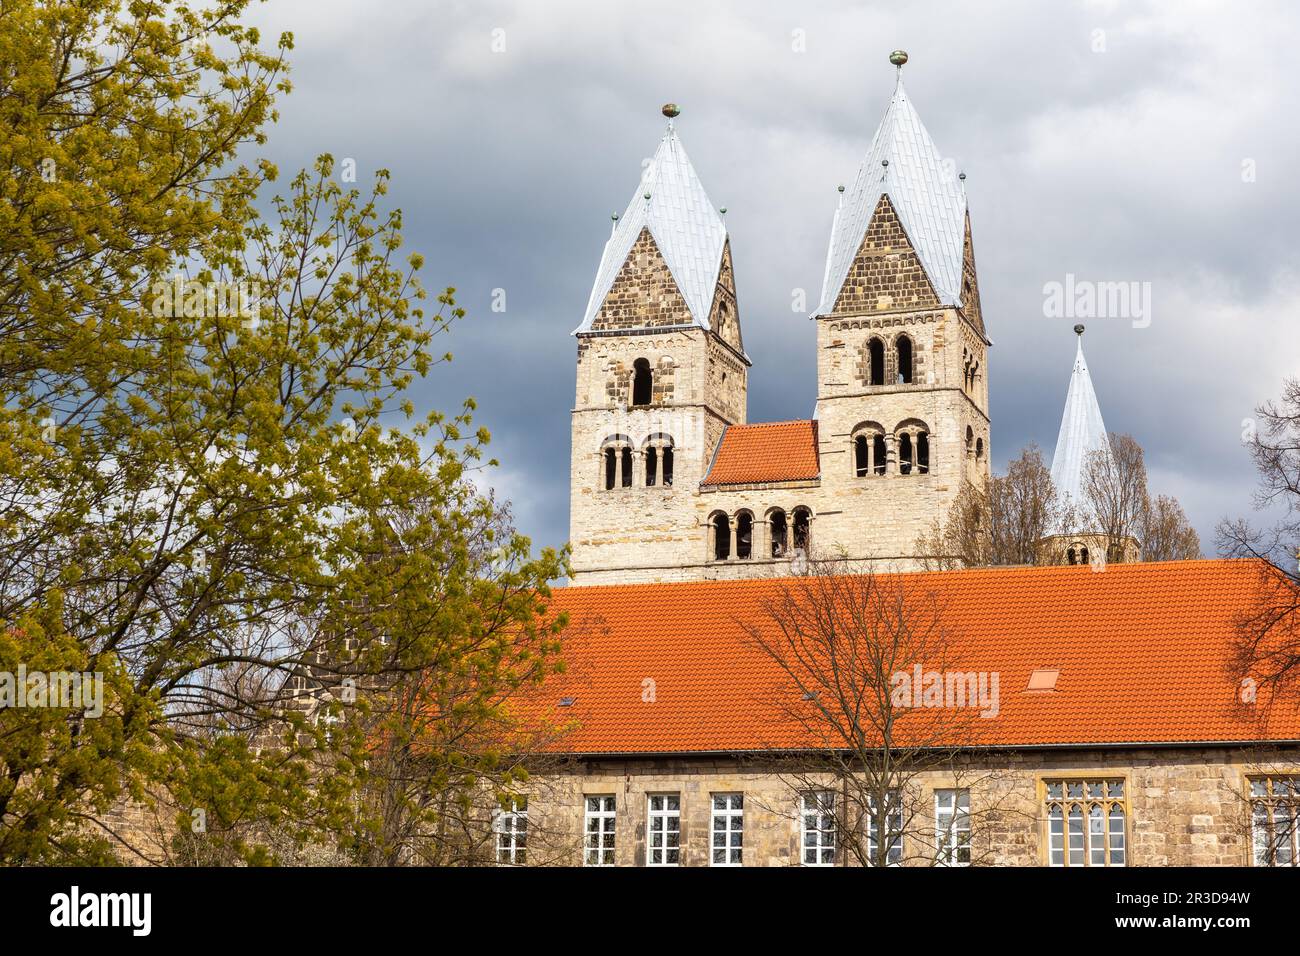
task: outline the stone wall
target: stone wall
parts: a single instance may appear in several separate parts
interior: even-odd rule
[[[1017,751],[984,760],[961,779],[941,773],[925,773],[916,783],[918,805],[932,805],[934,789],[966,784],[971,791],[972,851],[976,864],[1030,866],[1048,865],[1045,785],[1050,779],[1101,779],[1122,781],[1125,793],[1125,839],[1129,865],[1239,866],[1252,864],[1247,795],[1249,777],[1264,766],[1253,752],[1226,748],[1150,748],[1142,749]],[[535,827],[538,858],[577,865],[582,862],[583,799],[591,794],[616,797],[616,866],[645,865],[648,796],[652,794],[680,794],[682,866],[709,866],[711,795],[744,793],[744,866],[781,866],[799,864],[801,835],[796,795],[806,778],[776,773],[750,758],[716,757],[575,761],[570,771],[544,780],[545,795],[529,798],[530,828]],[[931,855],[919,814],[913,848],[908,846],[910,829],[904,830],[904,865],[929,865]],[[1281,767],[1300,774],[1300,752],[1291,750]],[[1279,764],[1274,754],[1266,766],[1275,773]]]

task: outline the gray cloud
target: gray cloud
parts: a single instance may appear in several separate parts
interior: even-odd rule
[[[404,210],[408,244],[428,256],[427,286],[455,285],[470,315],[450,339],[457,360],[417,387],[417,403],[448,408],[473,393],[505,467],[492,479],[537,543],[560,543],[567,535],[568,413],[573,401],[574,339],[613,212],[623,208],[662,130],[658,105],[672,99],[685,109],[677,128],[714,203],[727,208],[746,346],[755,363],[750,380],[750,420],[808,416],[815,396],[813,328],[790,307],[794,289],[819,290],[837,183],[850,181],[893,89],[889,50],[908,49],[908,91],[940,148],[967,172],[983,304],[994,347],[989,367],[995,466],[1034,439],[1051,454],[1073,356],[1072,320],[1043,317],[1043,284],[1066,277],[1151,282],[1154,318],[1148,329],[1117,319],[1091,321],[1085,347],[1107,425],[1134,434],[1147,449],[1155,489],[1180,496],[1208,548],[1219,517],[1247,511],[1254,474],[1240,444],[1241,423],[1298,365],[1296,223],[1300,221],[1300,130],[1293,119],[1300,83],[1289,39],[1300,16],[1283,2],[1214,7],[1171,3],[821,4],[812,10],[771,3],[691,4],[340,2],[278,0],[256,14],[267,31],[294,31],[293,81],[266,153],[288,172],[324,151],[394,173],[390,199]],[[507,311],[490,311],[494,289],[505,290]],[[1242,182],[1246,160],[1254,161],[1256,182]]]

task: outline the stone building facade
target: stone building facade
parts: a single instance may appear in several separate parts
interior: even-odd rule
[[[857,566],[902,569],[916,566],[916,543],[936,516],[946,515],[965,482],[982,483],[989,475],[988,352],[963,180],[939,154],[902,87],[899,81],[854,184],[842,190],[832,229],[821,300],[814,313],[818,382],[812,474],[762,442],[770,433],[747,424],[748,359],[743,346],[730,244],[723,213],[712,205],[671,123],[623,215],[616,218],[577,337],[577,385],[572,420],[570,529],[575,584],[751,577],[782,573],[809,550],[836,555]],[[741,482],[711,472],[730,442],[743,446],[756,467]]]

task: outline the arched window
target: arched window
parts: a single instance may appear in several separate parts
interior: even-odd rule
[[[930,454],[928,433],[924,432],[918,432],[916,439],[916,466],[919,474],[928,474],[930,467]]]
[[[883,434],[878,434],[874,436],[872,444],[873,464],[873,470],[876,475],[884,475],[886,472],[887,460],[887,450],[885,438]]]
[[[643,406],[651,404],[652,396],[652,373],[649,361],[644,358],[638,358],[634,363],[632,401],[632,406]]]
[[[796,552],[807,554],[810,543],[810,530],[811,514],[808,508],[800,506],[793,511],[793,546]]]
[[[606,490],[612,490],[615,486],[617,475],[617,452],[613,447],[607,447],[604,452],[604,485]]]
[[[654,487],[656,484],[658,455],[656,446],[650,444],[645,451],[645,483],[646,487]]]
[[[1067,551],[1067,558],[1068,564],[1073,565],[1078,564],[1078,556],[1074,547],[1070,547]]]
[[[740,511],[736,517],[736,555],[738,559],[746,560],[752,558],[753,526],[753,517],[748,511]]]
[[[899,472],[902,476],[911,474],[913,467],[913,448],[911,436],[908,432],[903,432],[898,435],[898,456]]]
[[[897,365],[897,384],[911,384],[913,380],[913,343],[908,335],[899,335],[896,340],[895,346]]]
[[[784,557],[788,546],[787,537],[787,520],[785,512],[779,508],[771,512],[769,520],[771,539],[771,557],[776,558]]]
[[[664,446],[662,453],[662,485],[666,487],[672,487],[673,481],[674,448],[670,446]]]
[[[1089,564],[1089,551],[1087,547],[1082,547],[1080,550],[1080,564]]]
[[[633,457],[631,448],[624,446],[621,452],[621,486],[625,488],[632,486],[633,472]]]
[[[724,561],[730,559],[730,529],[727,514],[719,512],[714,515],[711,520],[711,528],[713,540],[712,556],[715,561]]]
[[[884,384],[884,364],[885,353],[883,340],[873,337],[868,344],[868,358],[869,362],[868,377],[868,384],[874,386]]]
[[[974,448],[974,435],[973,430],[969,425],[966,430],[965,440],[966,452],[968,458],[973,454]]]
[[[981,461],[984,456],[984,443],[982,438],[976,439],[975,452],[976,461]]]
[[[866,435],[859,434],[854,440],[854,455],[855,473],[857,477],[867,477],[870,471],[869,454],[869,442]]]

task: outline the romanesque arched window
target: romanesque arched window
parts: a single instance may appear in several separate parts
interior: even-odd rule
[[[911,436],[908,432],[902,432],[897,436],[898,450],[898,470],[900,475],[911,475],[913,468],[913,448]]]
[[[620,487],[630,487],[632,483],[632,450],[630,438],[626,435],[616,434],[606,437],[601,446],[601,482],[606,491]]]
[[[970,458],[974,453],[974,436],[973,429],[968,425],[965,435],[965,446],[967,458]]]
[[[895,342],[897,384],[912,384],[914,379],[913,344],[909,336],[900,333]]]
[[[927,432],[919,431],[916,437],[916,446],[915,450],[916,458],[916,469],[919,474],[928,474],[930,470],[930,447],[929,436]]]
[[[662,477],[662,485],[666,487],[671,487],[673,483],[674,450],[672,446],[668,445],[663,448],[662,453],[661,473]]]
[[[746,560],[752,558],[753,534],[754,526],[752,514],[747,511],[740,511],[736,516],[736,555],[738,559]]]
[[[610,447],[605,449],[603,457],[604,459],[604,486],[606,490],[611,490],[615,487],[617,479],[617,468],[618,462],[616,448]]]
[[[795,551],[807,554],[810,546],[810,537],[811,513],[808,508],[801,506],[794,509],[793,514],[793,547]]]
[[[661,432],[649,435],[642,444],[645,461],[645,487],[661,486],[669,488],[672,484],[672,453],[674,442],[670,435]]]
[[[643,406],[651,404],[653,391],[652,373],[649,361],[644,358],[638,358],[634,363],[632,391],[632,406]]]
[[[727,561],[731,555],[730,528],[728,517],[724,512],[717,512],[711,516],[709,524],[710,532],[710,557],[716,561]]]
[[[885,353],[884,344],[881,339],[874,337],[869,341],[867,349],[868,355],[868,384],[874,386],[885,384]]]
[[[976,439],[975,450],[975,457],[977,462],[982,461],[984,456],[984,442],[982,438]]]
[[[864,478],[870,474],[870,464],[869,459],[870,445],[868,437],[864,434],[859,434],[854,439],[854,458],[855,476]]]
[[[853,466],[855,477],[867,477],[871,475],[884,473],[885,458],[884,429],[877,421],[860,422],[852,431]]]
[[[874,436],[872,443],[872,452],[873,468],[874,474],[880,476],[886,474],[887,462],[887,447],[884,434],[881,433]]]
[[[898,462],[898,474],[903,475],[926,474],[931,466],[929,450],[929,426],[921,420],[913,418],[899,423],[894,430]]]
[[[770,541],[770,555],[774,558],[780,558],[785,556],[788,546],[788,530],[786,513],[781,509],[773,509],[769,515]]]
[[[647,447],[645,451],[645,487],[654,487],[657,481],[658,459],[658,454],[657,447],[652,444]]]

